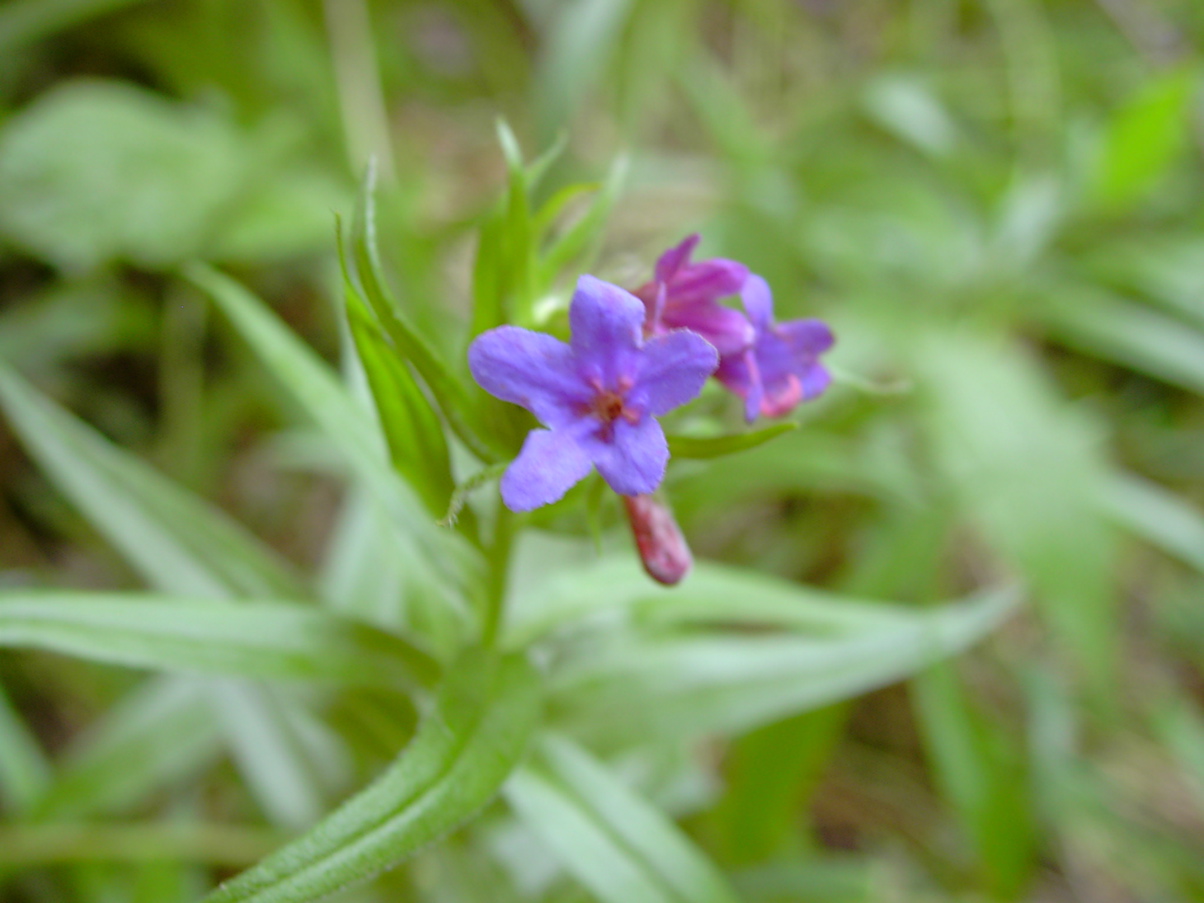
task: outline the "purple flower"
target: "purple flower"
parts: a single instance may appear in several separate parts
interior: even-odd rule
[[[634,294],[643,301],[648,312],[646,330],[650,334],[657,334],[668,328],[685,328],[702,335],[723,355],[734,354],[748,348],[754,340],[754,328],[740,312],[718,304],[718,299],[739,293],[749,275],[748,268],[735,261],[717,258],[691,263],[690,258],[700,239],[699,234],[693,234],[662,255],[656,266],[654,279],[635,290]]]
[[[623,496],[652,493],[663,479],[669,454],[665,435],[655,418],[695,398],[719,362],[716,350],[699,335],[679,329],[644,340],[642,327],[646,311],[638,299],[625,290],[587,275],[580,278],[570,309],[571,344],[548,335],[512,326],[495,327],[476,338],[468,350],[469,364],[474,379],[489,393],[530,410],[548,429],[534,429],[501,479],[502,499],[511,510],[526,511],[557,501],[595,466],[613,490]]]
[[[767,283],[759,276],[751,275],[740,292],[745,308],[756,331],[756,338],[751,348],[739,353],[723,356],[715,376],[727,388],[744,399],[746,421],[751,422],[759,415],[774,417],[786,414],[801,402],[817,398],[831,382],[830,372],[819,362],[819,356],[833,346],[834,336],[826,323],[817,319],[801,319],[778,324],[773,321],[773,298]]]

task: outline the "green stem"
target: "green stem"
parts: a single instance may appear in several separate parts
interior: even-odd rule
[[[499,505],[493,540],[489,553],[489,563],[490,569],[482,623],[481,641],[484,646],[490,647],[496,644],[502,620],[514,532],[514,515],[503,505]]]

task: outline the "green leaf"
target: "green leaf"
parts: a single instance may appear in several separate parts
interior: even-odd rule
[[[946,490],[1004,563],[1018,571],[1055,636],[1100,694],[1110,694],[1117,663],[1120,630],[1112,576],[1118,538],[1100,510],[1099,500],[1109,474],[1096,427],[1085,412],[1066,405],[1040,368],[1018,347],[970,328],[928,330],[922,340],[910,342],[922,398],[927,399],[923,422]]]
[[[556,722],[575,735],[610,747],[655,737],[692,738],[709,733],[739,733],[772,721],[843,700],[901,679],[942,658],[965,649],[991,631],[1014,609],[1020,595],[1013,589],[999,589],[962,603],[931,610],[900,611],[877,626],[831,636],[717,634],[653,636],[622,630],[600,631],[592,642],[580,637],[562,654],[551,678]]]
[[[14,0],[0,10],[0,56],[6,56],[15,50],[64,29],[125,6],[132,5],[142,0]]]
[[[1190,102],[1198,84],[1198,72],[1193,68],[1183,67],[1154,78],[1135,96],[1118,110],[1108,128],[1093,188],[1095,196],[1105,204],[1119,206],[1132,203],[1164,177],[1186,147],[1190,126]]]
[[[425,844],[456,827],[483,806],[495,793],[517,763],[539,716],[536,676],[523,657],[489,658],[474,651],[450,668],[434,707],[422,723],[414,740],[382,776],[317,825],[314,829],[206,897],[208,903],[297,903],[314,900],[397,864]]]
[[[1200,394],[1204,394],[1204,332],[1179,319],[1131,302],[1121,300],[1100,292],[1055,287],[1038,312],[1055,339],[1072,348],[1111,361]]]
[[[384,337],[353,288],[348,286],[347,315],[357,354],[366,374],[393,465],[422,500],[428,512],[438,518],[445,511],[454,487],[448,448],[440,420],[417,382]]]
[[[51,779],[50,764],[35,736],[24,723],[0,685],[0,811],[21,812],[28,809],[43,792]]]
[[[617,158],[604,184],[582,216],[560,235],[544,252],[539,264],[536,292],[547,292],[564,269],[592,245],[595,252],[608,216],[622,189],[628,169],[628,157]],[[550,203],[561,201],[555,196]]]
[[[489,463],[509,456],[509,449],[500,444],[487,432],[479,431],[474,425],[472,397],[426,340],[405,318],[387,288],[376,242],[375,206],[372,177],[370,171],[362,187],[350,240],[351,261],[355,266],[348,272],[354,285],[357,279],[361,297],[368,302],[381,327],[399,354],[424,382],[451,429],[477,457]]]
[[[578,109],[584,96],[590,91],[617,50],[624,26],[632,12],[633,0],[574,0],[550,8],[552,20],[545,36],[541,67],[536,83],[542,90],[538,100],[539,120],[547,134],[569,120],[572,111]]]
[[[470,547],[458,534],[440,530],[422,514],[422,505],[408,485],[385,462],[383,443],[375,426],[338,381],[332,371],[253,295],[233,280],[202,264],[189,264],[185,269],[186,276],[214,299],[274,375],[314,421],[390,514],[403,542],[414,547],[414,556],[435,571],[449,589],[463,585],[481,564]]]
[[[0,364],[0,405],[29,451],[56,484],[150,584],[168,592],[219,598],[235,595],[303,598],[302,582],[280,558],[223,513],[187,492],[141,461],[109,443],[101,435],[35,391],[13,372]]]
[[[1033,869],[1036,840],[1032,793],[1021,764],[1023,752],[1000,724],[986,719],[959,685],[955,670],[943,663],[917,676],[911,684],[920,731],[933,763],[935,780],[958,814],[975,847],[985,886],[999,899],[1019,899]]]
[[[537,587],[525,587],[507,600],[506,644],[512,648],[523,647],[574,621],[581,620],[603,609],[619,612],[627,608],[645,623],[664,626],[738,623],[831,633],[850,633],[895,624],[905,626],[912,623],[912,613],[906,608],[851,598],[742,569],[704,561],[697,562],[691,575],[678,587],[667,588],[651,583],[633,556],[611,556],[590,563],[570,561],[569,566],[545,578]]]
[[[1111,514],[1117,523],[1161,550],[1204,573],[1204,514],[1174,493],[1154,483],[1130,475],[1116,477],[1106,488],[1101,501],[1104,510]]]
[[[327,763],[340,771],[342,750],[329,744],[325,725],[308,712],[305,703],[294,695],[285,695],[279,685],[252,684],[245,680],[230,678],[210,678],[209,697],[213,714],[223,733],[230,756],[259,807],[272,825],[294,833],[310,828],[328,809],[332,800],[346,790],[346,784],[332,788],[330,778],[332,769],[321,767]],[[323,748],[317,757],[304,741],[306,734],[323,742]]]
[[[798,429],[799,423],[785,422],[745,433],[703,438],[675,435],[668,436],[669,448],[671,457],[702,459],[718,457],[754,448],[784,434]]]
[[[565,867],[599,899],[608,903],[635,903],[639,901],[678,903],[733,903],[736,899],[722,874],[664,814],[629,788],[606,767],[568,739],[549,734],[541,743],[538,759],[513,775],[505,788],[507,799],[525,823],[555,852]]]
[[[392,634],[312,608],[285,603],[200,601],[132,594],[13,590],[0,593],[0,646],[42,648],[95,660],[137,667],[269,678],[325,680],[356,684],[419,687],[432,683],[439,669],[426,654]]]
[[[0,826],[0,865],[19,865],[27,867],[83,861],[105,861],[142,862],[162,860],[192,861],[224,866],[244,866],[252,863],[281,845],[285,838],[281,833],[246,826],[165,821],[137,823],[107,822],[70,824]]]
[[[66,820],[133,808],[153,792],[189,773],[194,773],[219,753],[219,740],[205,684],[194,678],[173,677],[149,680],[111,707],[98,722],[73,739],[63,755],[55,781],[38,800],[32,814],[41,820]],[[139,763],[137,768],[130,768],[131,761]]]
[[[201,110],[178,107],[147,91],[120,82],[70,81],[43,95],[8,124],[0,137],[0,231],[30,252],[65,269],[88,270],[111,260],[128,260],[147,268],[163,268],[204,251],[229,207],[237,201],[248,172],[246,148],[232,125]]]

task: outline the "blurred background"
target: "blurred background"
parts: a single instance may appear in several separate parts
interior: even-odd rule
[[[1204,108],[1201,91],[1204,3],[1182,0],[8,0],[0,6],[0,358],[111,438],[220,506],[305,569],[322,559],[340,497],[339,480],[310,465],[317,451],[244,346],[174,271],[198,256],[246,281],[331,362],[339,359],[334,214],[349,213],[366,161],[378,159],[382,250],[401,300],[433,340],[454,349],[468,313],[476,228],[506,183],[495,123],[504,117],[528,156],[568,143],[537,191],[544,198],[573,183],[623,178],[594,272],[631,287],[645,281],[660,250],[699,230],[705,254],[740,258],[774,287],[779,317],[825,316],[836,328],[838,385],[800,413],[805,428],[743,455],[674,468],[668,488],[697,553],[854,595],[925,605],[1010,574],[1028,586],[1030,605],[985,645],[904,685],[779,723],[709,751],[719,781],[685,826],[755,900],[1204,901]],[[135,575],[34,467],[7,426],[0,425],[0,582],[93,588],[138,586]],[[22,720],[52,758],[68,756],[134,683],[130,674],[44,653],[0,653],[0,735]],[[16,900],[188,900],[190,884],[176,876],[108,865],[65,887],[36,879],[6,890]],[[237,782],[220,765],[200,775],[182,768],[168,797],[110,805],[137,814],[183,795],[237,808]],[[9,755],[0,778],[33,762]]]

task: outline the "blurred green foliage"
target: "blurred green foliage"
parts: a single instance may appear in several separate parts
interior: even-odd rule
[[[334,811],[334,819],[220,891],[218,899],[301,899],[414,855],[342,900],[869,901],[1204,900],[1204,120],[1200,102],[1204,7],[1193,0],[157,0],[11,0],[0,8],[0,523],[0,646],[0,701],[0,896],[20,901],[193,901]],[[504,320],[557,330],[579,271],[637,286],[662,248],[697,228],[708,253],[739,258],[771,282],[781,316],[825,316],[838,332],[836,388],[798,413],[800,427],[732,455],[740,413],[717,392],[669,425],[678,453],[665,487],[703,564],[681,591],[655,592],[632,565],[614,505],[587,485],[532,521],[503,580],[494,565],[510,541],[485,485],[451,530],[434,526],[456,484],[511,454],[526,422],[467,384],[462,351],[469,336]],[[1006,581],[1023,585],[1028,603],[975,652],[942,663],[1002,618],[1007,594],[952,608],[933,603]],[[458,655],[476,630],[496,634],[507,658]],[[534,683],[516,650],[533,650],[545,696],[540,734]],[[375,209],[356,189],[375,159]],[[479,811],[471,826],[424,846]]]

